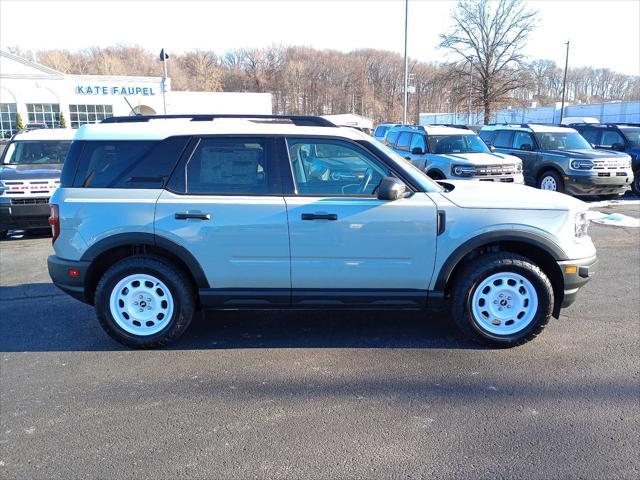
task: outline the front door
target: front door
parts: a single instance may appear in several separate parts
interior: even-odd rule
[[[176,169],[169,184],[169,189],[163,192],[157,202],[155,220],[155,233],[158,240],[167,239],[187,249],[201,265],[210,287],[207,291],[200,291],[202,302],[208,306],[254,305],[259,306],[288,305],[290,300],[290,275],[289,238],[285,203],[282,194],[279,174],[273,152],[274,139],[268,138],[230,137],[213,137],[198,138],[196,145]]]
[[[289,138],[287,144],[295,185],[296,194],[285,194],[290,233],[292,301],[295,306],[311,305],[373,307],[396,306],[424,306],[428,287],[434,266],[437,216],[435,204],[423,193],[415,193],[409,197],[394,201],[379,201],[376,196],[377,186],[382,178],[394,175],[388,166],[355,143],[339,139]]]

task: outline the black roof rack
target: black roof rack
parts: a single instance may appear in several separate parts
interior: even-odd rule
[[[463,129],[470,130],[469,126],[462,124],[454,124],[440,123],[437,123],[433,124],[429,124],[424,126],[442,126],[446,127]]]
[[[290,115],[268,115],[260,114],[256,115],[242,114],[174,114],[170,115],[148,115],[120,116],[108,117],[100,123],[132,123],[147,122],[151,120],[164,119],[189,119],[192,121],[210,121],[221,118],[230,118],[271,121],[278,121],[292,123],[297,126],[336,127],[334,123],[322,117],[316,116]]]

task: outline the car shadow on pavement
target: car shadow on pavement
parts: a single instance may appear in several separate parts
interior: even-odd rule
[[[263,310],[259,311],[229,311],[198,313],[183,338],[165,348],[173,350],[265,348],[440,348],[468,349],[485,348],[461,339],[447,312],[435,313],[413,311],[281,311]],[[114,341],[103,332],[97,321],[92,307],[78,302],[47,283],[12,286],[0,286],[0,352],[50,351],[106,351],[127,349]]]

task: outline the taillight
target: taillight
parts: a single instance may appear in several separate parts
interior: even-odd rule
[[[50,204],[50,216],[48,222],[51,227],[52,231],[52,245],[56,240],[60,233],[60,226],[59,209],[58,205],[54,204]]]

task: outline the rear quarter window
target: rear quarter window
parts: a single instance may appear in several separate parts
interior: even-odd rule
[[[69,157],[77,155],[77,163],[72,187],[89,188],[162,188],[173,170],[183,151],[189,139],[188,137],[174,137],[161,141],[83,141],[73,147]],[[63,179],[68,179],[68,172],[63,171]]]

